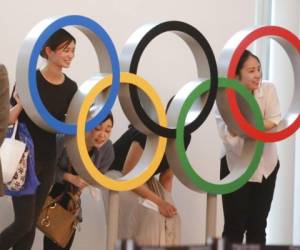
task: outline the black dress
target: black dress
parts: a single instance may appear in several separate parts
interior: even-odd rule
[[[45,107],[52,116],[61,121],[65,121],[65,115],[68,109],[70,103],[73,97],[77,90],[77,84],[72,80],[65,75],[65,79],[63,83],[58,85],[54,85],[48,82],[43,76],[39,70],[37,70],[37,85],[40,97]],[[25,123],[32,137],[35,149],[35,160],[51,160],[55,159],[56,155],[56,134],[44,130],[35,124],[26,113],[23,108],[18,118],[19,122]],[[12,96],[11,100],[11,104],[13,107],[16,103],[15,99]]]
[[[115,153],[115,158],[110,168],[110,170],[115,170],[122,171],[125,161],[131,145],[134,142],[138,142],[140,146],[144,149],[145,147],[147,136],[140,132],[131,125],[130,125],[128,129],[113,145]],[[165,154],[154,175],[162,173],[169,169],[169,165]],[[191,139],[191,135],[189,134],[184,137],[185,148],[187,148],[189,144]]]

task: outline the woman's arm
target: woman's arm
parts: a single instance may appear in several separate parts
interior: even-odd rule
[[[278,125],[273,122],[269,120],[264,120],[264,126],[266,130],[270,130],[277,126]]]
[[[168,168],[167,170],[161,173],[159,177],[159,181],[165,189],[169,192],[171,192],[172,188],[173,176],[174,176],[173,172],[171,168]]]
[[[159,208],[160,213],[164,216],[167,217],[171,217],[175,215],[176,215],[177,211],[175,207],[171,204],[165,201],[160,197],[152,191],[144,184],[143,185],[133,190],[133,192],[146,199],[148,199],[155,203]],[[122,173],[125,175],[126,174],[131,170],[132,170],[139,160],[143,152],[143,149],[138,142],[133,142],[131,145],[129,150],[124,164]]]
[[[123,166],[122,172],[124,175],[131,171],[136,165],[142,155],[143,151],[143,149],[137,141],[133,141],[131,144]]]
[[[85,188],[85,187],[89,185],[80,177],[81,176],[70,174],[72,173],[65,172],[63,175],[63,179],[68,182],[81,189]]]
[[[55,182],[60,183],[64,183],[64,181],[66,181],[81,189],[82,189],[88,185],[80,176],[69,173],[68,166],[70,164],[65,147],[60,154],[60,155],[57,161],[57,167],[55,177]]]
[[[265,88],[266,97],[266,107],[263,113],[264,113],[264,125],[266,130],[270,130],[278,126],[281,120],[281,116],[280,105],[275,85],[271,84],[267,84]]]
[[[243,149],[244,143],[244,138],[242,138],[238,136],[232,131],[229,129],[221,116],[218,109],[216,109],[215,112],[215,117],[217,125],[217,129],[220,137],[223,143],[223,144],[227,151],[230,151],[236,154],[237,155],[241,155]]]
[[[14,89],[13,96],[16,102],[16,106],[15,104],[14,106],[10,108],[9,117],[9,124],[14,124],[17,120],[23,108],[21,103],[20,100],[18,93],[17,94],[16,89]]]
[[[9,117],[9,125],[13,124],[17,121],[18,117],[21,112],[23,108],[24,107],[20,106],[22,105],[17,103],[16,105],[10,108]]]

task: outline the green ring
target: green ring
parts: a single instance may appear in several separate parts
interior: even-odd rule
[[[258,167],[263,151],[264,146],[264,142],[260,141],[256,142],[255,152],[253,157],[245,173],[235,180],[231,182],[222,184],[215,184],[207,181],[202,178],[196,173],[189,162],[185,151],[184,142],[184,126],[187,115],[192,105],[197,98],[209,90],[210,80],[207,80],[195,88],[185,101],[182,107],[180,112],[176,130],[176,147],[179,158],[184,171],[187,176],[199,189],[212,194],[225,194],[230,193],[238,189],[244,185],[252,176],[255,172]],[[251,93],[241,84],[237,81],[224,78],[219,78],[219,87],[224,88],[232,88],[244,97],[251,109],[254,114],[255,124],[259,130],[264,130],[264,126],[263,119],[260,109],[255,99]]]

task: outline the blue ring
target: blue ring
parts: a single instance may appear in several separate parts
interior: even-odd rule
[[[33,103],[35,106],[38,112],[47,124],[54,129],[62,133],[70,135],[76,135],[77,125],[73,124],[68,124],[58,120],[50,114],[43,104],[38,91],[36,79],[36,67],[40,52],[42,49],[45,43],[52,34],[59,29],[66,26],[77,25],[85,27],[94,32],[97,37],[103,42],[109,54],[111,63],[113,79],[108,98],[105,104],[99,113],[94,118],[87,122],[86,128],[87,132],[91,130],[95,127],[109,114],[115,101],[119,90],[120,72],[119,62],[116,50],[112,41],[106,31],[96,22],[86,17],[77,15],[72,15],[59,18],[52,23],[41,33],[34,46],[30,57],[28,77],[29,88]]]

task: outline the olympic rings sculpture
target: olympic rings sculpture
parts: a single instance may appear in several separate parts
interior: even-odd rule
[[[298,37],[286,29],[276,26],[266,26],[244,30],[235,34],[225,46],[217,63],[210,45],[204,36],[195,27],[180,21],[169,21],[146,24],[135,31],[128,40],[118,59],[114,45],[108,34],[98,23],[84,16],[72,15],[43,20],[30,31],[21,48],[18,59],[16,82],[22,103],[26,112],[37,125],[50,132],[61,132],[67,135],[65,139],[68,155],[77,172],[92,185],[117,191],[131,190],[146,182],[154,174],[165,152],[176,177],[190,189],[200,192],[206,192],[214,194],[224,194],[232,192],[245,184],[257,169],[263,150],[264,142],[272,142],[282,140],[293,134],[300,126],[299,110],[300,104],[300,83],[295,85],[295,93],[288,114],[297,114],[296,120],[289,126],[281,131],[274,133],[264,133],[262,114],[253,96],[240,84],[232,79],[240,56],[250,43],[261,37],[268,36],[278,42],[288,54],[293,66],[296,83],[300,82],[300,41]],[[47,39],[58,29],[70,25],[75,27],[88,37],[96,51],[99,63],[99,73],[82,84],[70,103],[65,124],[57,120],[46,110],[41,100],[37,89],[35,72],[39,53]],[[117,96],[117,94],[122,108],[130,123],[148,137],[144,152],[136,167],[126,175],[117,180],[113,180],[100,173],[89,158],[85,143],[84,132],[92,130],[110,111]],[[249,137],[245,144],[239,163],[239,170],[233,171],[223,180],[216,184],[206,181],[194,171],[187,158],[184,148],[184,133],[191,133],[201,126],[211,111],[215,101],[222,117],[230,129],[239,135]],[[182,86],[175,96],[166,115],[161,101],[151,84],[136,74],[140,58],[147,45],[156,37],[165,32],[172,32],[185,42],[191,50],[195,59],[198,73],[194,80]],[[96,107],[91,119],[87,121],[87,114],[92,104]]]

